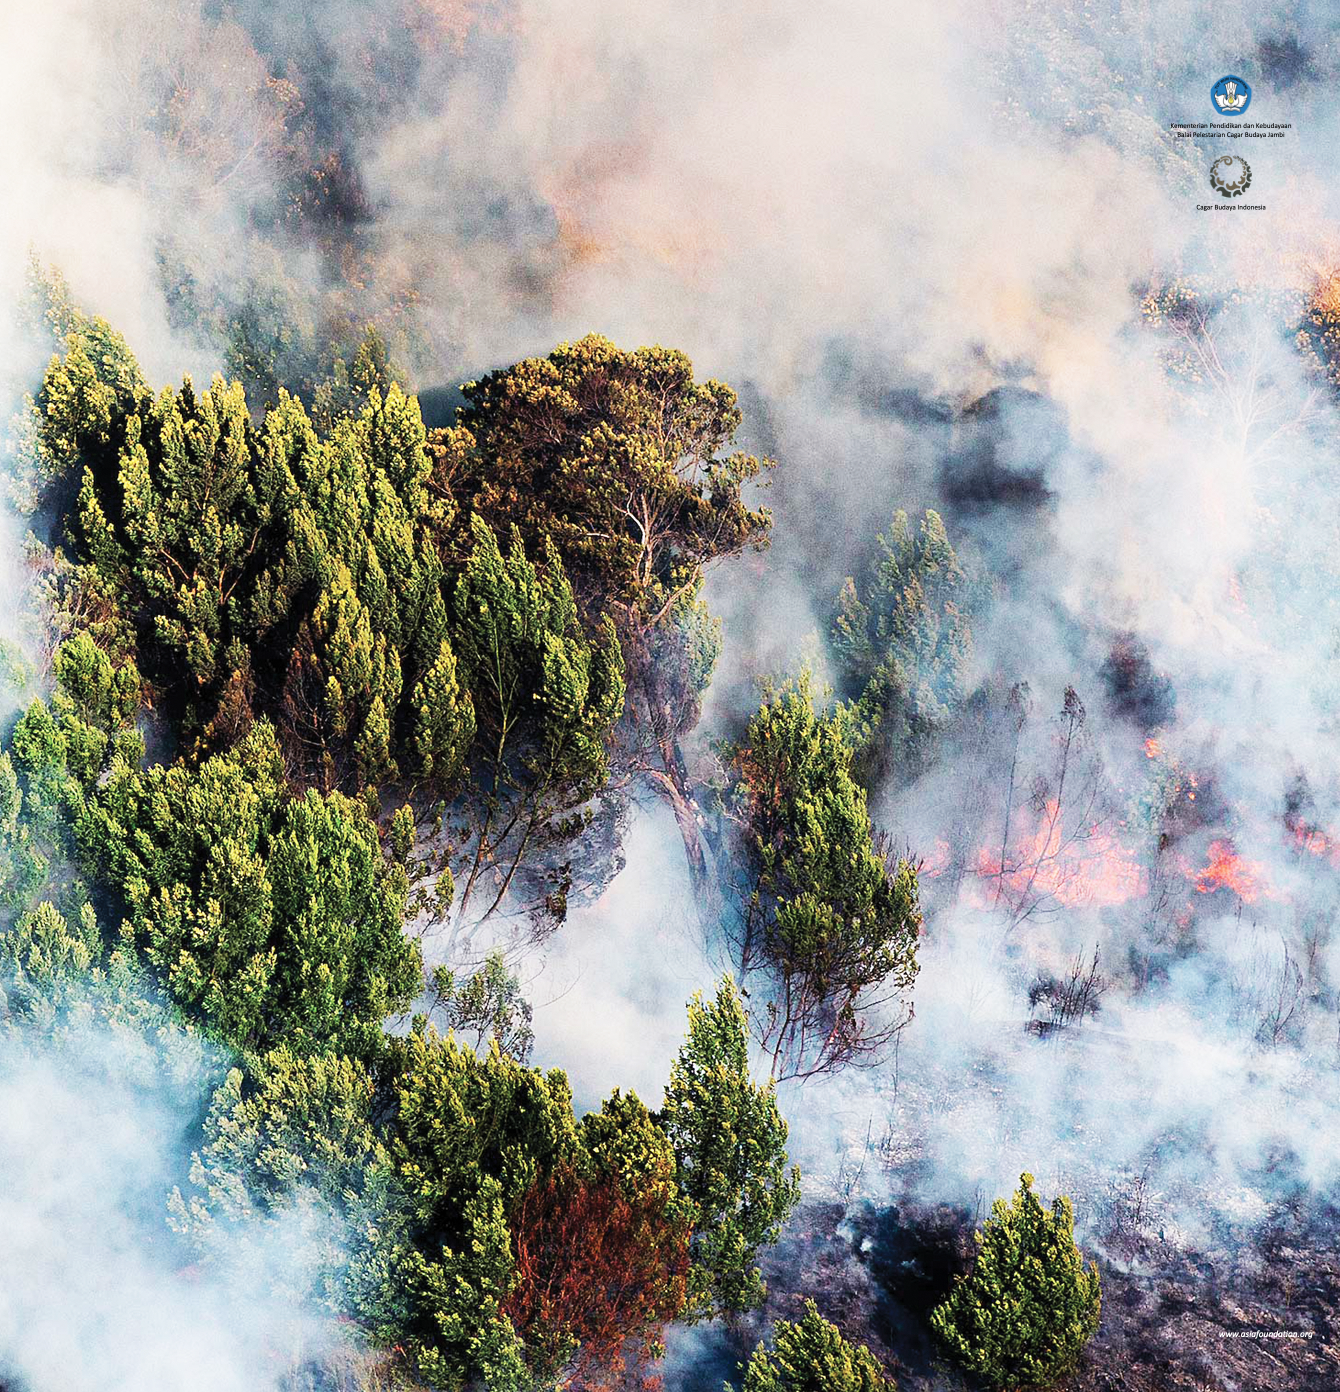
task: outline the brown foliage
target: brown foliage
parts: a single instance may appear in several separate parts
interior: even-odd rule
[[[566,1165],[526,1192],[512,1221],[518,1282],[503,1309],[533,1348],[546,1351],[552,1362],[569,1366],[568,1386],[598,1391],[619,1385],[631,1355],[640,1357],[657,1348],[661,1328],[684,1310],[689,1266],[687,1226],[671,1211],[672,1197],[659,1185],[629,1197],[615,1177],[585,1178]],[[641,1386],[655,1386],[659,1379],[642,1379]]]

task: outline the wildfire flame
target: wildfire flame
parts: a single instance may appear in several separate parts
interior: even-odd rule
[[[1299,851],[1320,859],[1325,859],[1333,865],[1340,866],[1340,839],[1306,823],[1299,818],[1285,821],[1294,846]]]
[[[999,883],[1007,898],[1053,900],[1066,907],[1102,907],[1122,904],[1144,892],[1147,880],[1143,868],[1114,832],[1100,826],[1091,827],[1081,836],[1067,837],[1055,802],[1047,803],[1036,831],[1024,844],[1010,849],[1003,863],[998,852],[981,851],[975,870],[983,881]]]
[[[1008,846],[1003,860],[1000,847],[979,850],[973,861],[969,893],[979,907],[1009,906],[1115,907],[1136,899],[1150,890],[1150,875],[1141,855],[1124,842],[1122,825],[1095,825],[1076,833],[1067,830],[1054,802],[1045,804],[1033,832]],[[1165,861],[1195,894],[1210,895],[1227,890],[1245,903],[1281,898],[1265,863],[1242,856],[1231,839],[1224,835],[1209,842],[1204,863],[1198,866],[1176,851],[1169,851]],[[1289,830],[1299,849],[1340,867],[1340,837],[1333,837],[1299,822],[1289,822]],[[930,880],[949,872],[953,856],[948,841],[939,838],[920,861],[920,873]],[[1187,905],[1180,921],[1188,921],[1192,910]]]
[[[944,873],[949,868],[951,856],[948,840],[938,837],[930,851],[924,852],[920,858],[919,875],[929,878],[934,878]]]
[[[1194,876],[1194,886],[1197,892],[1207,894],[1223,889],[1228,889],[1246,902],[1253,902],[1264,895],[1272,897],[1264,866],[1259,863],[1245,859],[1238,854],[1231,841],[1221,839],[1212,841],[1208,849],[1208,863]]]

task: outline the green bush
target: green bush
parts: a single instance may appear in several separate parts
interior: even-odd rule
[[[799,1323],[779,1321],[774,1328],[774,1350],[759,1344],[746,1367],[743,1392],[896,1392],[896,1384],[885,1376],[878,1362],[865,1346],[849,1343],[834,1325],[821,1317],[812,1301],[807,1301],[805,1315]]]
[[[1084,1346],[1098,1328],[1101,1300],[1097,1266],[1087,1267],[1073,1240],[1073,1208],[1068,1197],[1059,1197],[1047,1212],[1032,1191],[1033,1176],[1025,1172],[1010,1205],[998,1198],[983,1231],[977,1232],[978,1256],[971,1275],[959,1281],[947,1299],[931,1313],[931,1326],[945,1347],[963,1367],[996,1387],[1013,1390],[1048,1386],[1075,1369]]]

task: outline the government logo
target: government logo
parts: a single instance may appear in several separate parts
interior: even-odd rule
[[[1251,171],[1247,162],[1239,157],[1226,155],[1215,160],[1210,169],[1210,184],[1221,197],[1232,198],[1240,195],[1251,185]]]
[[[1216,113],[1222,116],[1239,116],[1245,113],[1251,99],[1251,89],[1245,81],[1235,76],[1226,76],[1218,81],[1212,88],[1212,101]]]

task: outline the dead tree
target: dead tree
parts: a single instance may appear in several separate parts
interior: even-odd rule
[[[1045,1016],[1032,1022],[1032,1029],[1045,1036],[1082,1021],[1088,1016],[1097,1014],[1108,983],[1099,970],[1099,950],[1096,945],[1087,963],[1083,954],[1076,955],[1063,978],[1044,973],[1029,991],[1030,1006],[1037,1010],[1040,1006],[1046,1011]]]

